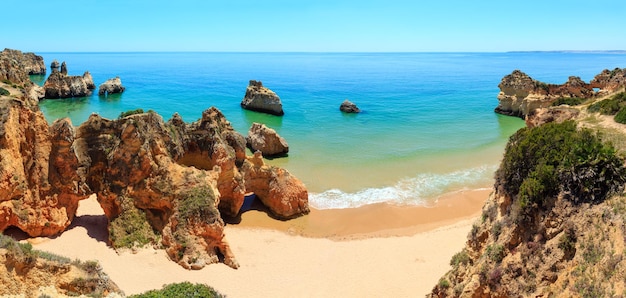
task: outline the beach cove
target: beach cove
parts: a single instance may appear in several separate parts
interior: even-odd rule
[[[301,144],[288,158],[266,161],[287,169],[305,181],[311,192],[312,213],[290,221],[274,221],[263,212],[249,211],[227,224],[225,232],[242,266],[239,271],[214,274],[230,278],[225,281],[218,278],[208,278],[212,270],[231,270],[224,265],[212,265],[200,271],[179,275],[186,280],[203,282],[228,295],[242,297],[264,293],[280,296],[282,292],[272,280],[301,285],[309,295],[328,294],[413,296],[428,292],[443,272],[447,271],[450,257],[464,244],[467,234],[491,191],[493,175],[508,136],[523,124],[520,119],[492,114],[493,104],[488,112],[475,114],[470,110],[463,110],[461,114],[452,113],[447,120],[438,119],[424,127],[415,127],[416,119],[397,125],[400,129],[394,132],[392,124],[368,136],[368,131],[393,116],[385,113],[378,124],[372,111],[348,120],[367,120],[360,138],[326,138],[327,146],[319,139],[292,139]],[[89,207],[89,201],[82,201],[78,217],[72,228],[53,240],[42,239],[34,240],[36,248],[69,254],[73,257],[91,259],[80,251],[73,250],[64,243],[92,243],[104,245],[98,230],[80,229],[89,225],[79,219],[103,219],[97,204]],[[146,283],[136,278],[110,273],[114,280],[133,281],[120,287],[130,294],[161,286],[154,282],[168,283],[174,281],[153,277]],[[99,258],[106,272],[120,272],[130,263],[125,254],[114,257],[105,245]],[[168,262],[165,253],[143,250],[133,256],[152,255],[158,258],[148,264]],[[464,126],[451,120],[459,119],[462,114],[487,121]],[[238,282],[256,280],[261,284],[251,289],[232,282],[249,273]],[[283,137],[299,130],[284,124],[287,117],[279,125]],[[311,272],[310,268],[319,267],[319,263],[336,264],[326,266],[329,271]],[[446,114],[447,109],[438,109],[434,100],[432,114]],[[100,98],[86,98],[87,104],[95,99],[101,104],[112,103]],[[227,115],[235,127],[245,126],[238,120]],[[273,279],[261,279],[269,275],[263,272],[279,272]],[[327,137],[332,128],[315,131]],[[341,122],[326,121],[333,127],[346,124]],[[118,99],[117,104],[127,101],[125,93]],[[285,291],[285,296],[307,296]],[[154,272],[168,269],[154,265]],[[259,270],[253,271],[241,270],[247,266]],[[489,122],[497,128],[495,132],[489,128]],[[41,108],[48,114],[47,108],[45,101]],[[432,139],[418,139],[428,134]],[[56,104],[73,104],[66,100]],[[123,259],[122,265],[111,263]],[[312,159],[301,156],[305,151]],[[262,250],[257,243],[266,243]],[[388,138],[405,142],[390,142]],[[446,137],[441,131],[451,132]],[[454,131],[460,126],[462,133]],[[469,82],[465,77],[460,81]]]

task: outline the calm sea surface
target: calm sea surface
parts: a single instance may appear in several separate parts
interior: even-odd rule
[[[311,193],[310,202],[316,208],[344,208],[379,202],[403,204],[427,204],[443,193],[470,188],[490,187],[508,137],[525,124],[521,119],[498,115],[493,112],[497,104],[498,84],[502,77],[518,68],[538,80],[550,83],[564,83],[571,74],[588,81],[605,68],[626,67],[626,55],[603,53],[40,53],[48,66],[55,59],[67,62],[69,75],[81,75],[86,70],[90,70],[96,85],[118,75],[127,89],[124,94],[107,98],[94,95],[84,98],[41,101],[41,108],[49,121],[68,116],[76,126],[83,122],[93,113],[114,119],[123,111],[140,108],[156,110],[166,121],[177,111],[188,122],[198,120],[202,111],[212,106],[219,108],[232,123],[235,129],[245,135],[253,122],[261,122],[276,130],[290,145],[290,156],[268,162],[284,167],[304,181]],[[280,117],[245,111],[239,107],[250,79],[258,80],[280,95],[286,115]],[[350,99],[365,112],[355,115],[344,115],[337,109],[344,99]],[[36,76],[32,79],[42,84],[46,76]]]

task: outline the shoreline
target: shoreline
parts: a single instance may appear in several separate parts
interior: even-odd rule
[[[141,293],[153,289],[159,289],[165,284],[187,281],[206,284],[231,297],[271,296],[276,297],[315,296],[378,296],[415,297],[430,292],[442,275],[449,270],[449,261],[453,254],[462,249],[468,233],[492,190],[463,190],[443,196],[431,207],[377,204],[351,209],[312,210],[309,215],[289,221],[277,221],[261,211],[250,211],[243,213],[240,224],[226,224],[225,236],[241,266],[236,271],[223,264],[213,264],[197,271],[186,270],[168,259],[164,251],[151,248],[140,249],[136,253],[128,252],[117,253],[106,245],[107,234],[106,227],[107,220],[94,197],[81,201],[75,221],[65,233],[53,238],[32,238],[28,240],[37,249],[83,260],[98,260],[107,274],[128,295]]]
[[[244,212],[239,219],[233,220],[241,222],[226,224],[241,228],[256,228],[279,231],[291,235],[296,235],[311,238],[326,238],[334,240],[351,240],[376,237],[392,237],[409,236],[452,224],[460,221],[478,216],[492,189],[481,189],[461,190],[442,195],[430,206],[417,206],[398,205],[387,203],[376,203],[354,208],[332,209],[318,209],[312,208],[308,215],[285,221],[274,219],[262,210],[255,209]]]

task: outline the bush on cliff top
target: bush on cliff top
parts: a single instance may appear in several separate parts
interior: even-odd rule
[[[151,290],[142,294],[134,295],[129,296],[129,298],[144,298],[177,297],[205,297],[209,298],[216,297],[224,297],[224,296],[212,288],[203,284],[192,284],[189,282],[181,282],[183,283],[178,283],[166,285],[160,290]]]
[[[6,96],[10,95],[10,92],[6,89],[0,87],[0,96]]]
[[[543,207],[545,201],[556,196],[562,192],[569,194],[568,198],[575,203],[586,202],[601,202],[610,194],[622,188],[626,180],[626,171],[623,158],[618,156],[612,145],[603,143],[597,134],[588,129],[577,129],[575,121],[567,121],[563,123],[550,123],[530,129],[526,128],[521,129],[511,137],[506,147],[502,163],[496,173],[496,178],[499,189],[517,200],[522,210],[529,211],[532,206]]]
[[[588,111],[593,112],[598,112],[605,115],[614,115],[620,111],[626,104],[626,93],[622,92],[615,95],[608,99],[603,100],[593,104],[588,107]]]

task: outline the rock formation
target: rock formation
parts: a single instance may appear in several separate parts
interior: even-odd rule
[[[557,107],[540,108],[530,111],[525,120],[526,125],[530,128],[542,125],[547,123],[554,122],[560,123],[569,120],[575,119],[580,113],[578,109],[562,106]]]
[[[610,94],[618,92],[623,89],[626,85],[626,69],[615,68],[615,69],[610,71],[606,69],[599,74],[594,77],[590,82],[590,88],[599,88],[598,94],[601,96]]]
[[[18,98],[22,103],[28,107],[32,107],[37,106],[40,99],[43,98],[44,92],[43,88],[38,86],[30,81],[29,74],[41,74],[45,73],[45,66],[42,57],[31,53],[25,53],[15,50],[6,49],[0,53],[0,87],[15,88],[23,90],[10,95]]]
[[[513,71],[512,73],[504,77],[498,86],[501,91],[498,96],[499,103],[495,111],[502,114],[517,116],[524,118],[531,111],[535,109],[549,107],[552,103],[561,98],[588,98],[610,94],[618,91],[626,86],[626,71],[620,69],[616,69],[612,71],[605,70],[594,78],[590,83],[586,83],[578,77],[571,76],[566,83],[560,85],[548,84],[534,80],[526,74],[518,70]],[[593,90],[598,87],[598,91]]]
[[[125,88],[122,84],[121,79],[118,77],[114,78],[109,79],[103,83],[99,86],[98,94],[101,95],[105,95],[118,93],[122,93],[125,89]]]
[[[32,236],[45,236],[58,234],[63,231],[70,225],[78,205],[78,201],[87,197],[87,188],[78,175],[78,162],[72,146],[74,131],[68,119],[56,121],[50,128],[41,111],[34,111],[22,102],[14,100],[1,100],[0,106],[0,232],[13,225]]]
[[[284,169],[265,165],[263,161],[261,152],[257,151],[253,156],[248,158],[242,169],[247,190],[254,192],[264,205],[267,206],[274,216],[280,219],[288,219],[309,213],[308,200],[308,193],[303,183]]]
[[[344,100],[340,106],[340,111],[347,113],[360,113],[361,111],[357,106],[357,105],[346,99],[347,100]]]
[[[83,74],[83,76],[71,76],[67,75],[67,68],[64,61],[61,65],[61,70],[57,71],[55,66],[58,65],[58,61],[55,65],[54,61],[51,66],[52,68],[52,74],[47,79],[43,86],[45,90],[45,98],[52,99],[78,97],[84,97],[90,95],[95,87],[92,76],[88,71]]]
[[[67,258],[49,253],[32,250],[32,246],[27,243],[18,243],[8,236],[0,235],[0,286],[0,294],[4,297],[36,297],[68,297],[64,295],[87,295],[91,297],[122,297],[123,292],[119,288],[102,270],[101,266],[95,261],[80,262],[71,260]]]
[[[13,226],[32,236],[49,236],[61,233],[68,227],[74,217],[79,201],[94,193],[109,220],[109,241],[115,247],[132,247],[157,241],[157,234],[161,235],[162,243],[170,258],[185,268],[198,269],[219,260],[218,255],[223,256],[224,263],[234,268],[239,266],[225,240],[221,211],[235,217],[243,204],[244,193],[254,192],[267,207],[273,216],[280,218],[290,218],[308,213],[308,193],[302,182],[283,169],[264,165],[261,156],[250,159],[245,156],[246,144],[245,138],[235,131],[219,110],[211,108],[204,111],[200,120],[187,125],[176,113],[166,124],[160,116],[153,112],[128,115],[116,120],[109,120],[94,114],[76,130],[68,119],[57,120],[50,127],[36,103],[30,104],[26,95],[0,96],[0,232]],[[59,71],[53,71],[51,83],[72,90],[63,81],[68,78]],[[3,73],[13,73],[3,69]]]
[[[260,151],[263,155],[268,157],[286,155],[289,151],[289,147],[285,139],[278,135],[275,130],[269,128],[265,125],[260,123],[253,123],[249,131],[246,139],[247,145],[253,152]]]
[[[0,76],[0,80],[7,80],[21,84],[28,82],[28,75],[37,75],[46,73],[46,68],[42,57],[34,54],[35,53],[23,53],[19,50],[5,49],[0,53]]]
[[[281,99],[273,91],[263,86],[261,81],[250,80],[249,85],[247,88],[245,95],[241,103],[242,108],[254,111],[280,116],[284,115]]]

